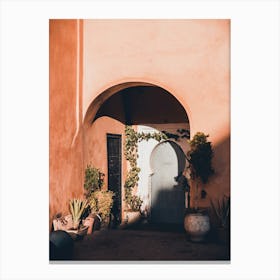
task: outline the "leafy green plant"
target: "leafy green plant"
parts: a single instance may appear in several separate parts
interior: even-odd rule
[[[113,201],[114,193],[111,191],[99,190],[95,190],[97,191],[92,192],[88,198],[88,203],[91,209],[91,213],[100,215],[102,219],[103,220],[107,220],[105,219],[109,217],[113,205]]]
[[[84,189],[86,190],[86,194],[87,198],[93,191],[101,189],[101,188],[104,184],[104,173],[102,173],[99,169],[94,167],[90,164],[88,164],[85,171],[84,184]]]
[[[88,205],[87,201],[86,200],[76,199],[71,199],[70,202],[69,206],[71,215],[72,215],[73,223],[73,228],[76,229],[78,228],[81,218],[84,212]]]
[[[230,204],[230,197],[225,195],[224,194],[222,198],[217,198],[215,203],[211,198],[210,200],[212,208],[216,217],[219,221],[220,225],[222,228],[226,228],[228,225],[229,220]]]
[[[189,142],[191,148],[188,154],[189,167],[191,172],[191,178],[196,182],[195,207],[196,211],[198,207],[198,187],[199,179],[203,184],[207,183],[209,178],[214,172],[212,165],[213,150],[212,149],[211,142],[207,141],[207,138],[210,136],[198,131]]]
[[[134,195],[129,191],[126,190],[125,197],[126,197],[126,201],[128,205],[128,209],[126,210],[136,211],[140,211],[141,206],[143,202],[143,201],[139,196],[135,195]]]

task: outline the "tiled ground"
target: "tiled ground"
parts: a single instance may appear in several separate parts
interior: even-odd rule
[[[229,253],[229,246],[223,245],[209,239],[204,243],[194,243],[189,240],[185,232],[181,230],[168,230],[161,228],[140,228],[120,229],[95,231],[93,234],[85,236],[82,240],[75,241],[74,246],[74,260],[101,261],[173,261],[196,261],[230,260]]]

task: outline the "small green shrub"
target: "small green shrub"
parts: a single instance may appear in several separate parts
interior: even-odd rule
[[[212,149],[211,142],[208,142],[207,139],[210,136],[198,131],[189,142],[191,150],[188,153],[188,158],[191,178],[195,181],[195,194],[194,201],[196,211],[198,208],[198,184],[200,180],[203,184],[207,183],[209,178],[214,172],[212,165],[213,150]]]
[[[201,179],[203,183],[208,183],[207,182],[209,178],[214,172],[211,162],[212,161],[213,153],[211,142],[208,142],[207,139],[210,136],[198,131],[190,142],[191,149],[189,153],[189,161],[191,169],[191,174],[193,179],[197,179],[199,178]]]
[[[143,202],[143,201],[140,197],[136,195],[132,195],[131,192],[126,190],[125,197],[127,203],[128,209],[128,210],[135,211],[140,211],[141,206]]]
[[[92,164],[88,164],[85,171],[84,184],[84,189],[86,190],[86,194],[87,198],[93,191],[100,190],[101,188],[104,184],[104,173],[102,173],[99,169],[92,166],[90,165]]]

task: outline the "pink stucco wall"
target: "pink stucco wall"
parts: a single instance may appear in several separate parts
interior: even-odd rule
[[[50,125],[49,130],[50,134],[49,167],[49,181],[50,190],[49,194],[50,208],[50,221],[54,215],[60,212],[65,215],[68,211],[69,205],[69,199],[82,196],[82,191],[81,186],[83,182],[82,166],[83,160],[83,148],[82,143],[83,139],[82,128],[81,92],[82,80],[82,64],[80,64],[82,54],[79,50],[82,46],[82,29],[82,23],[77,20],[50,20],[49,31],[49,40],[50,46],[49,50],[50,68],[50,78],[49,82],[50,88],[50,112],[49,119]]]
[[[83,111],[84,116],[91,101],[99,94],[109,87],[122,82],[135,81],[151,82],[153,84],[161,86],[176,96],[186,109],[190,118],[192,132],[200,130],[208,131],[212,135],[221,130],[229,129],[229,82],[230,76],[229,57],[230,47],[229,20],[84,20],[84,88]],[[207,115],[207,123],[204,121]]]

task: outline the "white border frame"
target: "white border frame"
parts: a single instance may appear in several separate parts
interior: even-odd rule
[[[147,278],[162,279],[279,279],[279,180],[279,54],[279,1],[137,1],[24,1],[2,0],[1,5],[1,179],[0,207],[1,211],[0,278],[5,279],[100,279],[143,279]],[[59,265],[49,264],[48,256],[48,72],[48,18],[231,18],[231,63],[232,75],[231,98],[231,146],[232,242],[231,263],[226,265],[216,264],[169,264],[161,265],[93,264]]]

